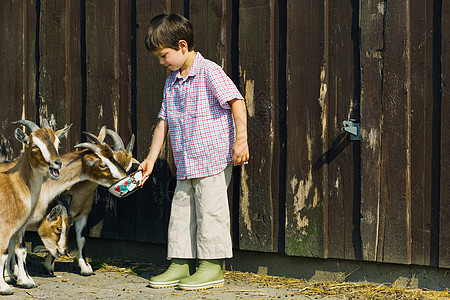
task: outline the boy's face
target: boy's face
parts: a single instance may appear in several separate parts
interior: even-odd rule
[[[185,62],[185,55],[184,57],[181,47],[179,50],[175,50],[171,48],[161,48],[157,50],[152,52],[152,54],[156,56],[158,59],[160,64],[165,66],[165,67],[171,71],[175,71],[180,69],[183,65]]]

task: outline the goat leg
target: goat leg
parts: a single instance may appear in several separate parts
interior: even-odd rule
[[[45,274],[50,275],[54,275],[55,257],[49,253],[48,253],[46,257],[43,265],[42,268]]]
[[[95,274],[92,269],[91,265],[87,262],[84,251],[85,242],[84,231],[87,221],[87,216],[82,216],[81,218],[75,221],[75,227],[77,244],[78,252],[78,264],[81,270],[81,272],[80,270],[81,275],[86,276],[94,275]]]
[[[15,284],[16,282],[16,275],[18,271],[17,264],[17,262],[15,254],[15,246],[11,239],[10,240],[8,248],[8,253],[4,269],[4,275],[6,283],[11,284]]]
[[[0,270],[2,271],[2,275],[4,274],[6,260],[8,255],[7,252],[7,246],[5,240],[6,239],[0,239]],[[9,295],[13,294],[13,290],[12,289],[6,282],[3,276],[0,276],[0,294],[3,295]]]
[[[26,266],[26,262],[27,250],[25,244],[24,238],[25,230],[25,225],[12,237],[12,241],[16,245],[15,252],[17,259],[18,272],[17,274],[17,285],[18,285],[24,288],[33,288],[37,286],[33,279],[29,275]]]

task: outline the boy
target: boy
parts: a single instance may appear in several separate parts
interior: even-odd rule
[[[177,286],[185,290],[195,290],[223,286],[224,282],[222,268],[225,258],[232,258],[232,246],[230,232],[230,220],[227,195],[227,190],[231,177],[232,164],[239,165],[247,162],[249,158],[247,139],[247,119],[244,99],[231,80],[218,65],[202,57],[200,53],[194,51],[194,42],[192,24],[185,18],[177,14],[163,14],[153,18],[145,40],[146,48],[158,58],[160,63],[172,72],[166,80],[162,105],[159,115],[159,122],[155,128],[148,156],[138,168],[143,170],[143,183],[148,179],[169,130],[177,173],[177,186],[173,197],[168,232],[168,258],[172,259],[169,267],[163,274],[150,278],[150,286],[156,288]],[[199,266],[196,272],[196,259],[199,259]]]

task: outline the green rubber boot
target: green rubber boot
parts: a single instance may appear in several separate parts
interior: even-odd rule
[[[223,258],[219,260],[202,260],[197,271],[191,276],[181,279],[178,284],[178,287],[183,290],[198,290],[211,288],[222,287],[224,284],[224,280],[222,268],[224,262]]]
[[[194,274],[195,270],[196,260],[194,259],[177,259],[173,258],[169,267],[164,273],[150,278],[150,282],[149,283],[150,287],[155,288],[164,288],[173,287],[177,285],[180,279],[188,277],[193,274]]]

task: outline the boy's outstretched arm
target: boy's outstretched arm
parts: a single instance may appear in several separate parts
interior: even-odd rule
[[[168,127],[168,123],[166,120],[160,119],[154,131],[151,145],[147,156],[144,161],[143,160],[138,168],[143,171],[142,177],[142,181],[141,185],[143,185],[150,175],[152,173],[155,162],[158,156],[167,135]]]
[[[244,100],[234,99],[228,102],[231,106],[232,113],[236,129],[236,139],[235,143],[232,148],[233,152],[233,162],[239,165],[245,163],[249,160],[249,151],[247,139],[247,115],[246,108]]]

